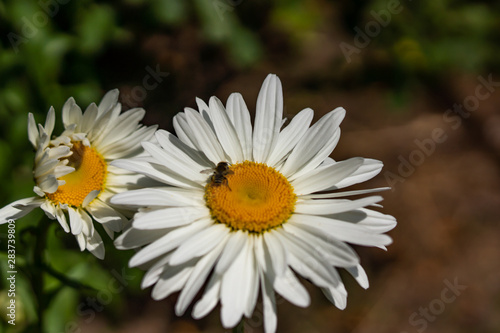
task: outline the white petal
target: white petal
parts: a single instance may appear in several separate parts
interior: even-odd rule
[[[135,267],[147,262],[176,248],[192,236],[197,234],[201,230],[206,230],[213,222],[208,218],[193,223],[189,225],[174,230],[165,235],[143,248],[132,257],[129,262],[129,267]],[[131,238],[135,233],[130,233]]]
[[[115,239],[114,244],[116,248],[122,250],[126,250],[140,247],[154,242],[159,239],[165,235],[165,231],[153,230],[139,230],[130,228]]]
[[[70,222],[71,231],[73,235],[77,235],[81,233],[83,228],[83,223],[84,225],[85,221],[82,221],[82,219],[76,210],[71,207],[68,207],[68,210]]]
[[[343,221],[321,216],[297,214],[293,214],[288,223],[312,226],[327,233],[340,240],[354,244],[366,246],[374,246],[379,247],[389,245],[392,241],[390,237],[384,234],[377,234],[362,226]]]
[[[28,133],[29,141],[32,143],[33,147],[37,148],[38,144],[38,140],[39,134],[34,117],[32,113],[28,113]]]
[[[81,122],[82,114],[80,107],[76,104],[74,99],[72,97],[67,100],[63,106],[62,113],[62,118],[65,128],[67,128],[73,124],[78,124]]]
[[[119,193],[115,195],[111,199],[111,203],[115,204],[141,207],[146,206],[150,207],[155,206],[197,206],[205,203],[201,201],[204,195],[203,191],[185,190],[172,187],[169,188],[163,187],[161,188],[147,188]]]
[[[209,281],[202,297],[195,305],[192,312],[193,319],[199,319],[207,315],[217,305],[218,301],[218,296],[220,292],[221,282],[222,276],[213,273]]]
[[[16,220],[26,215],[34,209],[41,206],[41,204],[45,201],[43,198],[33,197],[29,197],[31,198],[26,198],[18,200],[0,209],[0,224],[6,223],[10,219]]]
[[[56,207],[55,211],[56,215],[56,217],[61,226],[66,233],[70,233],[70,229],[67,222],[66,216],[64,212],[60,207]]]
[[[285,231],[293,234],[312,246],[316,254],[325,260],[331,265],[339,267],[350,267],[359,263],[359,258],[354,250],[348,245],[341,241],[326,234],[311,226],[288,223],[282,226]]]
[[[313,247],[292,234],[282,231],[277,231],[276,233],[288,251],[288,262],[292,268],[300,274],[309,279],[318,286],[322,287],[326,287],[336,282],[332,278],[334,268],[317,253],[315,251]],[[308,260],[304,260],[305,257]]]
[[[110,229],[115,232],[120,232],[127,221],[127,218],[104,202],[99,199],[96,199],[89,205],[86,208],[91,214],[95,220],[104,225]]]
[[[185,311],[205,282],[208,275],[211,271],[215,263],[225,244],[225,241],[218,244],[215,248],[200,259],[194,268],[182,291],[179,296],[175,309],[176,315],[179,316],[183,315]]]
[[[186,118],[190,128],[191,134],[196,138],[198,150],[203,151],[210,161],[215,164],[219,163],[221,161],[226,161],[227,159],[223,149],[218,140],[215,134],[207,123],[198,112],[192,111],[186,108],[185,112],[186,114]]]
[[[209,102],[210,104],[210,117],[213,122],[214,128],[218,139],[224,150],[231,159],[232,163],[243,162],[244,158],[242,148],[240,144],[238,136],[234,127],[220,100],[215,97],[211,97]]]
[[[304,286],[300,283],[291,269],[287,267],[287,268],[282,276],[275,277],[273,285],[274,289],[278,293],[286,299],[291,303],[297,306],[302,307],[306,307],[310,305],[310,298],[308,293]]]
[[[287,178],[297,173],[302,169],[306,172],[320,165],[324,160],[333,150],[340,136],[339,124],[343,119],[346,111],[342,108],[338,108],[323,116],[320,120],[310,127],[288,157],[281,171]]]
[[[53,107],[51,106],[49,110],[47,115],[45,124],[44,129],[48,136],[50,138],[54,129],[55,123],[55,111]]]
[[[92,130],[98,115],[98,109],[96,104],[95,103],[91,103],[87,108],[83,114],[82,118],[82,122],[81,122],[79,127],[81,132],[86,133],[90,132]]]
[[[99,104],[98,109],[99,115],[100,115],[108,111],[113,107],[114,107],[118,100],[119,93],[119,89],[114,89],[109,91],[104,95],[104,96]]]
[[[331,286],[327,288],[322,288],[323,293],[328,299],[331,302],[337,307],[342,310],[346,308],[347,302],[347,291],[339,276],[335,270],[335,279],[339,281],[339,283]]]
[[[362,190],[345,191],[341,192],[333,192],[329,193],[313,194],[302,195],[298,198],[300,199],[316,199],[331,198],[335,198],[349,196],[359,195],[378,192],[383,191],[390,189],[389,187],[383,187],[381,188],[377,188]]]
[[[305,174],[291,182],[297,195],[313,193],[314,192],[321,191],[334,185],[355,171],[362,163],[362,158],[352,158],[347,160],[323,167],[320,167]]]
[[[263,302],[264,328],[266,333],[275,332],[277,327],[277,314],[275,297],[273,288],[270,282],[266,278],[262,271],[261,271],[260,275],[262,295]]]
[[[379,174],[383,166],[383,163],[377,160],[371,159],[367,159],[363,158],[363,164],[354,172],[350,175],[339,182],[333,187],[329,189],[337,189],[346,187],[355,184],[363,182],[370,179]]]
[[[295,213],[307,214],[324,215],[341,213],[365,207],[383,200],[382,196],[373,196],[355,200],[339,199],[324,199],[306,200],[297,202],[295,208]]]
[[[162,132],[160,131],[155,134],[157,139],[164,149],[162,149],[151,143],[147,142],[143,142],[142,145],[146,151],[150,153],[158,162],[179,175],[197,182],[203,182],[206,177],[199,172],[207,168],[197,163],[190,157],[181,150],[176,147],[169,141],[169,137],[174,137],[167,132]]]
[[[242,249],[246,243],[246,238],[248,237],[247,233],[240,230],[230,233],[230,237],[227,243],[217,264],[215,271],[218,274],[223,274],[234,261],[235,259],[240,253]]]
[[[201,188],[201,185],[192,182],[183,178],[181,179],[178,175],[168,171],[160,166],[151,164],[146,162],[138,161],[127,159],[119,159],[111,162],[110,164],[113,166],[131,171],[140,173],[160,182],[174,186],[185,188]]]
[[[292,120],[288,126],[280,132],[278,138],[277,143],[271,154],[267,160],[267,164],[271,166],[275,166],[279,162],[291,151],[302,138],[306,132],[313,118],[314,113],[312,109],[308,108],[298,113]]]
[[[370,209],[364,208],[330,216],[329,217],[337,219],[348,222],[355,223],[361,225],[370,230],[377,233],[383,233],[392,230],[397,224],[396,220],[393,216],[374,211]]]
[[[249,297],[253,294],[253,290],[249,290],[253,283],[250,278],[253,274],[256,268],[254,263],[253,252],[253,237],[247,237],[244,241],[244,246],[242,250],[229,268],[224,274],[221,287],[221,321],[224,328],[231,328],[238,324],[246,309]]]
[[[210,215],[208,208],[203,206],[198,206],[194,207],[178,207],[158,209],[150,211],[139,212],[134,216],[133,225],[134,228],[142,230],[147,230],[169,228],[183,226],[199,219]]]
[[[287,261],[286,252],[284,247],[279,238],[272,232],[266,232],[263,236],[268,253],[269,251],[274,272],[277,276],[281,276],[284,274],[287,267]]]
[[[172,293],[182,289],[190,275],[194,267],[187,265],[174,266],[176,267],[167,266],[165,270],[162,273],[159,280],[156,284],[152,291],[152,299],[159,300],[168,297]]]
[[[157,282],[160,276],[168,266],[168,262],[169,262],[171,256],[169,255],[165,255],[155,262],[148,270],[144,276],[141,282],[141,288],[143,289],[147,288],[151,286]]]
[[[92,236],[87,239],[87,244],[86,248],[95,256],[99,259],[104,259],[105,251],[103,242],[98,232],[94,232]]]
[[[281,125],[283,109],[283,96],[281,83],[277,75],[269,74],[266,78],[259,93],[256,106],[256,112],[253,139],[253,153],[254,161],[265,163],[276,143]]]
[[[244,160],[253,160],[252,143],[252,127],[251,123],[250,114],[246,105],[240,93],[232,93],[229,97],[227,101],[226,107],[226,111],[235,129],[239,139],[243,153]]]
[[[197,257],[204,255],[214,248],[216,245],[226,237],[230,230],[225,225],[219,224],[215,224],[192,236],[182,244],[179,247],[173,254],[170,263],[172,265],[179,265]]]
[[[362,288],[367,289],[369,286],[368,276],[360,264],[356,265],[357,266],[346,268],[346,269],[356,280]]]

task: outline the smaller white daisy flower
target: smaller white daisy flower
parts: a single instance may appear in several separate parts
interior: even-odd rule
[[[118,90],[114,89],[106,94],[98,106],[93,103],[83,113],[72,97],[68,99],[62,109],[62,118],[65,130],[61,135],[51,139],[55,124],[55,112],[53,107],[50,108],[44,126],[36,124],[32,113],[28,114],[28,137],[36,151],[34,161],[33,175],[35,182],[34,191],[38,196],[18,200],[0,209],[0,223],[4,223],[9,219],[17,219],[27,214],[35,208],[41,207],[49,218],[58,220],[64,231],[75,235],[81,250],[87,249],[97,257],[102,259],[104,255],[103,241],[94,227],[92,220],[99,222],[112,239],[114,232],[121,231],[127,219],[109,200],[112,195],[132,188],[142,176],[110,165],[111,161],[118,158],[133,157],[142,152],[141,142],[150,140],[157,126],[146,127],[139,124],[146,112],[142,109],[132,109],[121,114],[121,105],[118,101]]]
[[[192,317],[201,319],[221,303],[221,323],[226,328],[234,327],[241,319],[252,315],[260,292],[262,296],[265,332],[274,332],[277,327],[275,292],[297,306],[306,307],[311,302],[308,293],[295,275],[299,274],[321,288],[328,299],[341,309],[346,307],[347,292],[337,270],[346,269],[364,288],[368,288],[368,280],[357,255],[348,243],[382,248],[391,243],[391,238],[384,234],[397,224],[394,218],[367,208],[383,200],[379,195],[349,201],[342,197],[371,193],[383,189],[377,189],[342,192],[338,190],[371,178],[380,172],[383,163],[372,159],[356,158],[338,162],[329,157],[340,137],[340,124],[346,114],[343,108],[335,109],[310,126],[313,116],[311,108],[300,111],[283,130],[283,102],[281,82],[275,75],[269,75],[264,82],[258,97],[254,127],[252,128],[250,114],[242,97],[237,93],[230,95],[226,107],[214,96],[207,104],[198,99],[199,112],[188,107],[173,119],[177,137],[161,129],[155,133],[161,147],[150,143],[142,143],[150,159],[115,160],[112,164],[133,171],[139,172],[166,185],[162,187],[140,189],[118,194],[111,199],[112,203],[139,206],[130,228],[117,238],[115,245],[121,249],[139,249],[128,265],[147,269],[142,284],[143,288],[153,286],[152,297],[158,300],[180,290],[175,309],[177,315],[182,315],[204,286],[203,294],[193,307]],[[208,168],[214,168],[212,176],[204,174]]]

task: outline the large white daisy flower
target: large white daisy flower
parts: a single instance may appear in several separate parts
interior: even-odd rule
[[[110,165],[111,160],[134,156],[143,151],[140,142],[150,139],[157,127],[146,127],[138,124],[146,112],[142,109],[132,109],[121,114],[121,105],[118,101],[118,90],[112,90],[105,95],[99,105],[91,104],[83,113],[72,97],[68,99],[62,110],[62,118],[65,130],[60,136],[51,138],[55,125],[55,108],[50,108],[44,126],[36,124],[32,113],[28,116],[28,137],[36,151],[33,172],[35,182],[34,191],[38,196],[18,200],[0,209],[0,223],[4,223],[9,219],[17,219],[27,214],[35,208],[41,207],[50,219],[57,219],[64,230],[75,235],[81,250],[87,249],[97,257],[102,259],[104,255],[103,241],[93,225],[92,218],[101,224],[112,239],[114,232],[121,231],[127,219],[109,201],[111,196],[129,189],[142,176]]]
[[[310,303],[309,295],[296,276],[301,275],[322,289],[327,298],[341,309],[345,308],[347,293],[337,269],[345,268],[364,288],[368,288],[368,280],[356,253],[347,243],[383,248],[392,241],[385,233],[397,224],[393,217],[365,208],[382,200],[378,195],[349,201],[340,197],[370,193],[381,189],[341,192],[336,190],[370,179],[380,172],[383,163],[372,159],[354,158],[339,163],[328,157],[340,138],[339,125],[346,111],[338,107],[311,126],[314,111],[306,109],[297,114],[283,130],[283,100],[280,80],[274,75],[268,75],[258,96],[255,123],[252,129],[249,112],[241,95],[235,92],[228,99],[226,107],[213,96],[208,105],[198,99],[199,112],[187,107],[173,119],[177,137],[163,130],[155,132],[160,146],[150,143],[142,144],[151,157],[140,159],[116,160],[113,165],[143,174],[164,183],[165,187],[147,188],[121,193],[110,199],[113,203],[141,207],[133,219],[131,227],[114,241],[119,249],[140,248],[128,264],[148,269],[141,284],[143,288],[154,285],[152,295],[154,299],[162,299],[175,292],[181,291],[175,308],[177,315],[182,315],[204,285],[204,294],[193,307],[193,318],[202,318],[221,302],[221,322],[225,328],[235,327],[243,316],[251,317],[260,291],[262,295],[265,332],[274,332],[277,326],[275,291],[295,305],[305,307]],[[205,174],[204,169],[218,167],[212,176]]]

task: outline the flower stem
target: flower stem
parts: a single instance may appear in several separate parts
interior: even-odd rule
[[[32,282],[33,284],[33,288],[37,301],[37,310],[38,320],[37,327],[39,332],[44,332],[43,317],[44,310],[48,304],[48,303],[44,296],[44,265],[43,261],[44,251],[46,244],[46,240],[47,232],[50,226],[50,222],[45,216],[41,221],[37,227],[36,238],[33,256],[33,269],[32,274],[33,278]]]

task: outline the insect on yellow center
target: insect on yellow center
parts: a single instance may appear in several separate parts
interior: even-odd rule
[[[58,179],[66,181],[66,183],[58,188],[56,192],[46,195],[52,202],[66,204],[73,206],[81,206],[85,198],[91,191],[103,189],[106,177],[106,164],[102,156],[93,148],[85,146],[80,142],[73,142],[72,150],[73,154],[68,158],[69,161],[68,166],[74,167],[76,170]]]
[[[213,218],[220,223],[224,223],[233,230],[245,230],[250,232],[261,233],[280,226],[287,221],[293,212],[296,198],[293,188],[285,177],[273,168],[261,163],[245,161],[230,167],[233,173],[226,176],[228,183],[218,184],[209,181],[205,189],[205,199]]]

